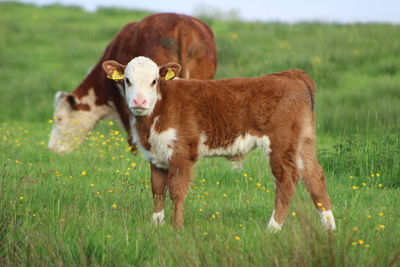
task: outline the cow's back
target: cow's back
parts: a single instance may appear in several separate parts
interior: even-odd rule
[[[198,19],[188,16],[171,13],[163,13],[151,15],[138,22],[129,23],[116,35],[104,54],[102,60],[115,60],[123,64],[127,64],[132,58],[139,56],[149,57],[159,65],[163,65],[170,62],[180,63],[182,67],[181,78],[208,79],[212,79],[215,74],[217,62],[217,58],[213,33],[208,26]]]

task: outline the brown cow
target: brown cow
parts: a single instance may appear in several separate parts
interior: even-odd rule
[[[54,122],[48,146],[51,150],[63,153],[71,152],[75,147],[83,142],[88,132],[93,129],[97,122],[106,117],[116,120],[122,125],[130,136],[129,118],[131,115],[118,88],[122,88],[120,81],[116,83],[104,77],[101,65],[104,61],[111,59],[126,63],[134,57],[143,56],[151,58],[160,65],[173,61],[182,64],[182,78],[212,79],[215,73],[217,61],[215,43],[213,34],[209,27],[201,21],[192,17],[170,13],[151,15],[140,21],[127,24],[115,36],[98,62],[79,86],[70,94],[63,92],[58,92],[55,96]]]
[[[122,75],[125,80],[126,101],[133,114],[131,124],[134,139],[142,153],[150,160],[152,172],[151,176],[154,205],[153,219],[157,223],[162,222],[164,217],[164,203],[166,191],[169,190],[170,196],[174,203],[173,225],[178,228],[183,225],[183,203],[188,191],[192,176],[192,167],[202,156],[244,156],[256,147],[262,148],[266,156],[270,158],[271,169],[276,183],[276,194],[274,211],[268,225],[269,229],[275,231],[280,229],[299,178],[303,181],[320,213],[323,225],[328,229],[336,229],[327,192],[323,170],[317,161],[315,149],[315,117],[313,109],[315,88],[312,79],[301,70],[290,70],[258,77],[217,80],[168,80],[180,71],[181,67],[174,63],[167,64],[159,68],[153,60],[143,57],[136,57],[126,66],[113,61],[103,62],[103,68],[109,77],[113,72]]]

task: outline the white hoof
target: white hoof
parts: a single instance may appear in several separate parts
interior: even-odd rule
[[[332,231],[336,229],[336,226],[334,218],[331,210],[328,210],[324,211],[320,211],[320,215],[321,223],[325,230]]]
[[[268,231],[273,232],[277,232],[281,230],[282,226],[282,224],[277,223],[274,218],[275,211],[273,211],[272,215],[269,221],[267,228]]]
[[[159,211],[161,212],[153,213],[152,218],[154,224],[157,225],[162,225],[164,222],[164,210]]]

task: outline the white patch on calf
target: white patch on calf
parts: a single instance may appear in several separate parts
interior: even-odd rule
[[[225,147],[210,148],[205,144],[207,140],[207,136],[203,133],[200,138],[199,149],[199,155],[204,157],[221,156],[240,156],[248,154],[252,150],[257,147],[261,147],[264,151],[267,156],[270,151],[269,146],[270,144],[268,136],[257,137],[249,134],[242,135],[236,138],[234,142],[230,145]]]
[[[159,212],[153,213],[152,218],[154,224],[156,225],[160,225],[164,223],[164,210],[162,210]]]
[[[269,221],[267,228],[270,232],[276,232],[281,230],[282,226],[283,225],[276,222],[274,217],[275,213],[275,210],[273,210],[273,212]]]
[[[304,168],[304,164],[302,159],[299,154],[298,156],[297,154],[296,160],[297,168],[300,170],[298,171],[302,171]]]
[[[150,130],[149,142],[151,146],[150,151],[146,150],[143,146],[140,139],[135,126],[135,119],[131,119],[132,131],[132,141],[136,143],[139,149],[147,159],[151,163],[160,168],[167,169],[168,167],[168,163],[173,154],[174,150],[174,144],[177,139],[177,133],[176,129],[172,128],[159,133],[155,130],[155,126],[159,119],[158,115],[154,120]]]
[[[335,230],[336,228],[336,226],[332,211],[331,210],[327,210],[325,211],[320,211],[320,215],[321,223],[323,226],[325,230]]]

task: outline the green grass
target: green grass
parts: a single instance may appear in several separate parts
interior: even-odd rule
[[[379,24],[344,25],[309,23],[300,24],[223,22],[213,19],[206,19],[216,35],[219,55],[218,78],[259,75],[291,68],[302,68],[314,78],[318,87],[316,105],[319,141],[319,159],[325,170],[338,228],[332,235],[321,230],[318,216],[303,185],[299,185],[282,232],[275,234],[266,232],[266,223],[273,209],[274,189],[267,163],[260,151],[252,152],[246,160],[243,170],[232,170],[230,164],[223,159],[204,159],[198,164],[194,181],[185,206],[185,228],[178,232],[170,227],[171,203],[167,201],[167,223],[159,228],[150,224],[152,206],[148,164],[141,155],[133,156],[128,152],[124,133],[115,126],[102,122],[79,150],[75,154],[60,156],[49,152],[46,147],[50,126],[47,121],[52,115],[53,94],[59,90],[71,91],[82,79],[101,54],[105,46],[124,23],[144,17],[147,12],[104,9],[94,13],[86,13],[78,8],[54,6],[39,8],[31,5],[0,3],[0,168],[0,266],[29,265],[101,265],[112,266],[197,265],[248,266],[379,266],[400,265],[400,208],[400,136],[400,26]]]

